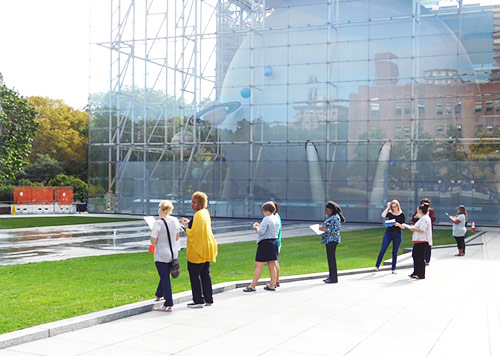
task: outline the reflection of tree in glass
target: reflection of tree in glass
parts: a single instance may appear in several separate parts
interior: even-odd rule
[[[498,193],[497,177],[500,176],[500,165],[498,164],[500,160],[500,134],[485,129],[478,134],[478,137],[485,140],[470,145],[470,156],[468,158],[475,162],[470,165],[471,177],[474,181],[480,183],[478,186],[481,192],[488,194],[490,200],[493,200],[498,203],[500,201]]]

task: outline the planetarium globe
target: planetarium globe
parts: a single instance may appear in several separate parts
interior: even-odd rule
[[[444,68],[470,75],[473,71],[470,59],[457,37],[441,19],[428,12],[423,6],[414,10],[412,0],[363,1],[338,1],[331,7],[324,1],[294,0],[265,2],[271,11],[260,30],[248,34],[233,57],[225,76],[220,94],[220,104],[231,103],[236,108],[217,123],[221,142],[252,142],[252,145],[221,146],[227,168],[222,197],[254,197],[284,199],[291,191],[254,181],[259,177],[274,177],[278,181],[293,179],[293,169],[280,167],[272,162],[294,161],[294,167],[310,176],[303,179],[304,190],[301,196],[323,201],[328,193],[324,185],[325,178],[336,172],[331,166],[348,160],[346,147],[327,152],[321,142],[339,142],[348,140],[350,130],[359,125],[366,125],[367,117],[352,117],[349,109],[353,95],[363,86],[369,87],[383,82],[395,86],[424,82],[424,72]],[[326,161],[327,165],[319,167],[316,161]],[[252,164],[248,164],[248,156],[252,157]]]

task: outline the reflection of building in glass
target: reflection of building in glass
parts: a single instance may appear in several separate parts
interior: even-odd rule
[[[401,138],[401,134],[407,137],[410,135],[412,122],[419,125],[419,131],[424,132],[433,137],[449,137],[450,130],[457,130],[460,137],[474,137],[485,129],[492,132],[495,128],[500,134],[500,87],[495,83],[465,83],[459,78],[456,70],[442,69],[424,71],[425,84],[413,84],[397,85],[397,78],[393,78],[394,85],[377,83],[373,86],[360,86],[358,93],[351,94],[350,117],[370,117],[370,127],[362,126],[355,126],[349,129],[350,139],[356,139],[369,130],[378,129],[384,131],[387,139]],[[364,105],[368,101],[370,105]]]
[[[442,85],[458,85],[461,81],[458,76],[458,71],[450,69],[435,69],[429,70],[424,71],[425,84]]]
[[[338,121],[339,117],[339,107],[332,105],[334,98],[330,98],[318,94],[318,86],[316,86],[318,82],[315,76],[312,76],[308,82],[309,86],[307,101],[296,101],[293,106],[294,112],[294,126],[308,129],[320,127],[326,123]]]
[[[452,211],[459,203],[471,207],[476,221],[498,224],[500,177],[498,159],[500,131],[500,82],[498,76],[499,6],[470,5],[431,6],[429,1],[393,0],[384,1],[294,0],[241,1],[230,0],[161,2],[152,1],[148,10],[132,0],[123,0],[132,14],[146,12],[146,27],[158,23],[159,29],[144,30],[144,37],[129,30],[126,17],[116,20],[114,41],[100,43],[110,51],[110,94],[98,105],[90,136],[90,182],[95,193],[90,202],[90,210],[102,210],[103,200],[115,201],[111,211],[141,213],[153,212],[158,200],[168,197],[175,201],[178,214],[189,213],[189,195],[195,190],[205,190],[210,197],[212,216],[257,217],[262,202],[271,198],[280,202],[282,218],[316,219],[323,214],[323,204],[331,198],[340,203],[351,221],[377,221],[387,199],[399,199],[406,211],[412,210],[421,198],[430,197],[436,210]],[[167,21],[152,21],[163,15]],[[152,41],[151,33],[162,33]]]

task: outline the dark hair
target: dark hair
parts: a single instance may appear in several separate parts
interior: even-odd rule
[[[346,222],[346,220],[344,216],[343,215],[342,209],[340,207],[336,202],[332,201],[328,201],[325,207],[331,210],[332,210],[332,215],[334,215],[338,214],[342,223]]]
[[[431,206],[432,204],[430,199],[429,198],[426,198],[422,199],[420,203],[421,205],[423,204],[427,204]]]
[[[274,202],[269,201],[262,204],[262,209],[263,211],[267,211],[273,214],[275,212],[276,208],[274,204]]]
[[[273,204],[275,208],[274,214],[277,214],[279,209],[278,208],[278,204],[276,202],[272,201]]]
[[[420,205],[419,205],[418,209],[422,211],[425,214],[427,214],[430,207],[430,205],[428,204],[422,204]]]
[[[464,214],[466,218],[467,221],[468,218],[468,214],[464,205],[459,205],[457,209],[457,210],[460,214]]]

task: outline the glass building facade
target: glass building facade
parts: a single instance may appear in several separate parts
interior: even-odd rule
[[[408,217],[423,198],[431,198],[438,221],[448,221],[445,212],[454,214],[457,206],[464,203],[476,224],[500,225],[500,1],[489,2],[394,0],[324,0],[190,1],[174,7],[173,2],[153,2],[115,1],[110,13],[110,40],[98,44],[109,53],[109,91],[91,95],[90,156],[90,210],[142,214],[155,213],[159,200],[173,199],[178,214],[190,213],[190,194],[198,189],[208,193],[212,217],[261,217],[260,204],[271,199],[279,202],[282,219],[322,220],[326,200],[338,201],[349,221],[377,222],[388,200],[398,199]],[[134,27],[126,22],[138,13]]]

